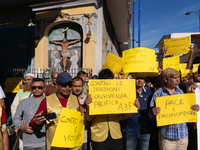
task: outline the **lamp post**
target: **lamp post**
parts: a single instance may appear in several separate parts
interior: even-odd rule
[[[191,15],[189,14],[194,13],[198,16],[199,20],[199,33],[200,31],[200,8],[199,11],[188,11],[184,14],[187,15]]]
[[[141,27],[140,29],[141,25],[141,0],[139,0],[139,7],[138,12],[139,10],[138,15],[138,47],[140,47],[140,31]]]

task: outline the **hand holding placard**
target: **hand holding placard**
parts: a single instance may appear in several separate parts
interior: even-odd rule
[[[188,37],[175,38],[169,39],[164,39],[164,44],[166,50],[167,48],[167,52],[166,55],[170,55],[181,54],[188,53],[190,50],[190,36],[186,36]]]
[[[197,122],[197,112],[193,110],[190,108],[192,105],[196,105],[196,97],[194,93],[190,93],[186,94],[182,94],[167,96],[161,97],[157,97],[156,100],[156,107],[160,107],[160,113],[156,115],[157,122],[157,126],[163,126],[173,124],[175,124],[187,122]]]
[[[84,115],[81,115],[81,112],[66,108],[63,107],[62,110],[57,127],[55,132],[51,146],[53,147],[72,148],[79,146],[83,145],[82,144],[84,133],[85,126]]]
[[[140,48],[135,48],[123,51],[122,56],[123,68],[124,72],[152,72],[156,73],[158,72],[157,67],[155,52],[154,50],[148,48],[142,47],[138,47]]]
[[[132,113],[137,112],[137,108],[134,106],[134,102],[136,98],[135,81],[134,79],[128,79],[130,80],[124,79],[120,79],[116,80],[112,79],[105,79],[103,80],[89,80],[89,92],[91,95],[92,99],[92,103],[90,103],[89,107],[89,111],[90,115],[105,114],[115,114],[128,113]]]

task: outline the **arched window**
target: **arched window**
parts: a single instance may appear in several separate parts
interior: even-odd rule
[[[56,26],[52,28],[49,32],[48,39],[49,43],[48,44],[48,67],[53,69],[51,70],[61,72],[63,71],[67,71],[71,74],[76,74],[80,69],[82,65],[82,38],[83,34],[81,26],[77,24],[73,23],[65,23]]]

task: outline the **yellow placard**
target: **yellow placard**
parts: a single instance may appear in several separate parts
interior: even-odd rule
[[[156,107],[160,107],[161,108],[160,115],[159,113],[156,117],[157,121],[157,126],[162,126],[174,124],[189,122],[197,122],[197,111],[194,111],[190,108],[191,106],[196,104],[196,97],[195,93],[189,93],[187,94],[182,94],[167,96],[161,97],[157,97],[156,100]]]
[[[193,73],[194,73],[198,72],[198,67],[200,64],[193,64],[193,70],[192,68]]]
[[[180,63],[179,65],[179,69],[186,69],[187,65],[187,63]]]
[[[190,72],[190,69],[180,69],[181,74],[181,78],[185,77],[186,75],[187,77]]]
[[[137,113],[137,109],[134,105],[134,100],[135,102],[136,96],[135,79],[106,79],[104,80],[89,80],[89,95],[90,93],[92,98],[92,102],[89,106],[89,111],[90,115],[105,114],[112,114],[131,113]]]
[[[181,54],[188,53],[190,50],[190,36],[186,36],[188,37],[175,38],[171,39],[164,39],[164,44],[166,50],[167,48],[167,51],[166,55],[170,55]]]
[[[129,73],[124,73],[124,78],[122,79],[126,79],[128,77]]]
[[[106,59],[103,69],[109,69],[116,74],[114,75],[117,76],[119,75],[117,74],[121,71],[122,67],[122,58],[109,52]]]
[[[7,79],[4,84],[5,86],[4,92],[11,93],[17,93],[20,89],[19,85],[21,84],[22,86],[23,78],[7,78]]]
[[[143,47],[137,47],[139,48],[135,48],[123,51],[122,54],[123,71],[126,72],[153,72],[158,73],[156,60],[155,51],[152,49],[147,48]]]
[[[82,145],[84,133],[85,125],[84,115],[81,116],[81,112],[66,108],[63,107],[62,110],[57,127],[55,132],[51,146],[53,147],[72,148]]]
[[[165,58],[163,60],[163,70],[167,68],[172,68],[178,71],[179,71],[180,56],[179,55],[177,56]]]

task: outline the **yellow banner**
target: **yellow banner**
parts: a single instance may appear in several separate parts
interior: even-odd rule
[[[156,60],[155,51],[152,49],[147,48],[143,47],[137,47],[139,48],[135,48],[123,51],[122,53],[122,57],[123,67],[124,72],[151,72],[158,73]]]
[[[16,93],[20,90],[19,85],[21,84],[22,86],[23,78],[7,78],[7,79],[4,84],[5,86],[4,92],[11,93]]]
[[[198,72],[198,68],[199,64],[193,64],[193,70],[192,68],[193,73],[194,73]]]
[[[179,65],[179,69],[186,69],[187,65],[187,63],[180,63]]]
[[[135,79],[105,79],[103,80],[89,80],[89,95],[90,93],[92,98],[92,102],[90,105],[89,109],[90,115],[105,114],[112,114],[131,113],[137,113],[137,108],[133,105],[136,98]]]
[[[179,71],[180,56],[179,55],[177,56],[165,58],[163,60],[163,70],[167,68],[172,68],[178,71]]]
[[[82,145],[84,133],[85,125],[84,115],[81,116],[81,114],[79,111],[71,110],[73,109],[62,108],[62,110],[57,127],[55,132],[51,146],[53,147],[68,148],[73,148]]]
[[[166,55],[170,55],[181,54],[188,53],[190,50],[190,36],[186,36],[188,37],[175,38],[171,39],[164,39],[165,50],[166,48],[167,50],[167,51]]]
[[[117,74],[121,71],[122,67],[122,58],[109,52],[106,59],[103,69],[109,69],[116,74],[114,75],[117,76],[119,75]]]
[[[157,121],[157,126],[163,126],[168,125],[181,123],[188,122],[197,122],[197,111],[195,111],[191,110],[191,106],[196,104],[196,98],[195,93],[191,93],[187,94],[182,94],[167,96],[161,97],[157,97],[156,100],[156,107],[160,107],[161,108],[160,115],[159,113],[156,117]]]
[[[180,69],[181,74],[181,78],[185,77],[186,75],[187,77],[190,72],[190,69]]]

